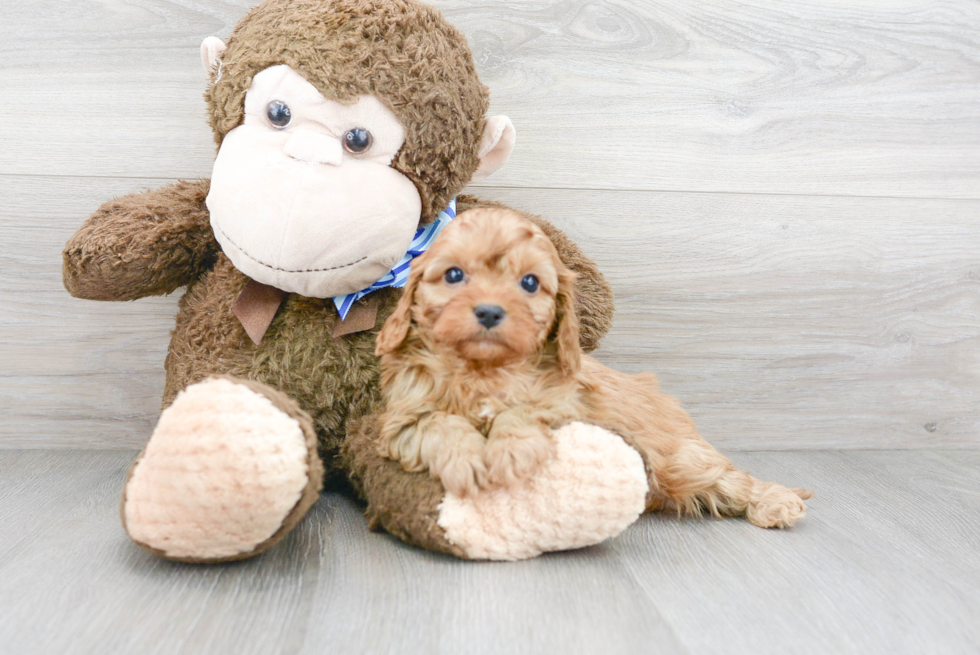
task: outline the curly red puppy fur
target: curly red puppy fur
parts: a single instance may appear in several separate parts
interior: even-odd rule
[[[551,429],[574,420],[597,424],[619,435],[643,456],[649,479],[648,510],[670,510],[688,514],[743,515],[760,527],[788,527],[804,515],[807,491],[763,482],[740,470],[699,436],[692,421],[675,399],[660,392],[653,374],[625,375],[607,367],[581,352],[574,303],[574,274],[563,266],[551,241],[537,227],[510,209],[475,209],[463,213],[445,229],[429,251],[415,260],[402,299],[376,339],[387,406],[382,421],[380,452],[411,471],[429,471],[449,491],[461,496],[484,487],[514,484],[532,474],[552,453]]]

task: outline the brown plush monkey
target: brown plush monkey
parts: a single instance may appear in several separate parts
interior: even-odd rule
[[[443,211],[491,204],[458,193],[469,182],[487,177],[507,160],[514,143],[514,128],[506,117],[487,118],[488,92],[478,79],[465,38],[434,9],[413,0],[266,0],[240,20],[226,46],[212,36],[201,47],[211,77],[206,96],[218,152],[211,181],[185,182],[107,202],[79,230],[64,250],[64,285],[74,296],[100,300],[129,300],[185,288],[166,362],[167,379],[160,422],[128,475],[121,513],[131,539],[163,557],[186,561],[223,561],[253,556],[277,542],[300,520],[318,496],[324,475],[347,474],[368,504],[369,519],[407,541],[462,556],[511,558],[598,542],[627,526],[641,510],[646,483],[639,457],[615,436],[595,428],[588,456],[557,461],[533,490],[500,490],[484,500],[451,498],[427,475],[408,473],[378,455],[371,435],[379,398],[375,335],[402,293],[398,287],[383,287],[359,298],[341,320],[338,299],[368,288],[403,261],[419,228],[432,224]],[[536,218],[579,278],[577,296],[584,348],[591,351],[610,325],[613,303],[609,287],[592,262],[560,231]]]

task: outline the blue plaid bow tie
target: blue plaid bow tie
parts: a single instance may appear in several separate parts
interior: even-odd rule
[[[353,304],[373,291],[386,287],[404,287],[409,275],[411,261],[425,252],[443,228],[456,217],[456,198],[454,197],[445,210],[441,211],[433,222],[418,229],[407,252],[389,273],[365,289],[348,295],[335,296],[333,300],[341,319],[345,319]]]

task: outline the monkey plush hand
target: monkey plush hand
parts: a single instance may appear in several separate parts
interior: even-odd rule
[[[76,233],[64,250],[64,285],[74,296],[100,300],[129,300],[184,288],[165,366],[167,375],[161,419],[127,477],[122,507],[125,529],[136,543],[170,560],[210,562],[245,558],[263,551],[287,534],[317,499],[325,475],[349,475],[367,502],[370,521],[411,542],[468,557],[517,557],[594,543],[618,532],[635,518],[618,499],[643,493],[614,483],[623,467],[643,466],[617,437],[603,431],[572,438],[535,489],[455,505],[427,475],[406,472],[379,455],[370,435],[380,401],[374,336],[401,296],[398,272],[442,213],[490,204],[459,193],[466,184],[489,176],[507,160],[514,143],[514,128],[506,117],[487,117],[488,91],[479,81],[464,37],[435,10],[413,0],[266,0],[240,20],[226,46],[212,36],[201,46],[210,81],[205,97],[218,150],[211,181],[184,182],[107,202]],[[563,233],[535,218],[554,242],[564,262],[579,275],[576,292],[583,348],[593,349],[610,324],[613,305],[610,290],[598,270]]]

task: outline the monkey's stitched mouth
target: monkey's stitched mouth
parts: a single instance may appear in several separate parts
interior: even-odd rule
[[[217,231],[221,232],[222,236],[244,256],[254,262],[264,267],[278,272],[295,273],[312,273],[332,271],[350,267],[365,261],[368,257],[366,256],[347,264],[324,268],[316,269],[285,269],[276,267],[266,263],[252,256],[227,235],[220,227],[213,226]]]

